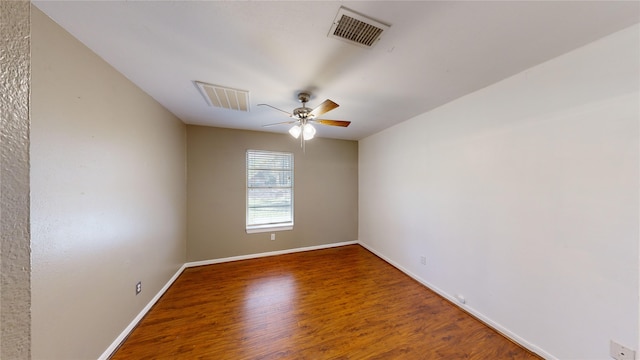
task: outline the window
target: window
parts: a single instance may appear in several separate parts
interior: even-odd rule
[[[248,150],[246,158],[247,174],[246,229],[247,233],[263,232],[281,230],[292,230],[293,223],[293,154],[289,153],[254,150]]]

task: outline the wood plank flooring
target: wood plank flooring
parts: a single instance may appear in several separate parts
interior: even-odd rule
[[[183,273],[134,330],[113,356],[112,360],[127,359],[414,359],[541,359],[502,336],[357,244],[335,248],[218,264],[186,269]]]

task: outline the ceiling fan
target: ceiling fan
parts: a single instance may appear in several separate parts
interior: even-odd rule
[[[301,91],[298,95],[298,100],[302,103],[302,107],[295,108],[292,113],[282,110],[267,104],[258,104],[258,106],[267,106],[286,114],[294,120],[264,125],[262,127],[267,127],[279,125],[287,125],[294,124],[288,132],[296,139],[302,135],[301,142],[304,140],[310,140],[316,135],[316,130],[312,124],[318,124],[332,126],[347,127],[352,122],[348,121],[336,120],[318,119],[317,117],[330,111],[338,107],[338,104],[328,99],[313,109],[307,107],[306,104],[310,98],[310,93]]]

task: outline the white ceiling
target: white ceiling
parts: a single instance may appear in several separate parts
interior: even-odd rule
[[[300,90],[312,90],[312,97],[308,105],[312,108],[328,98],[341,105],[322,118],[353,121],[349,128],[318,126],[318,136],[358,140],[626,27],[640,22],[640,3],[636,1],[494,1],[344,1],[69,1],[34,1],[35,5],[115,68],[186,123],[263,131],[286,132],[287,126],[263,128],[264,124],[289,120],[283,113],[255,104],[264,103],[289,111],[299,106],[296,95]],[[390,28],[373,48],[365,49],[326,36],[341,5],[389,24]],[[193,82],[199,81],[250,91],[250,109],[249,113],[209,107]]]

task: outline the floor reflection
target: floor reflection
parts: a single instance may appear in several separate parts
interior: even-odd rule
[[[270,342],[273,346],[274,351],[280,348],[292,337],[296,330],[298,321],[295,309],[297,305],[298,297],[296,279],[291,274],[279,274],[266,276],[258,279],[254,279],[246,286],[243,308],[243,330],[242,341],[249,344],[253,342],[259,343]],[[251,345],[246,348],[251,350]]]

